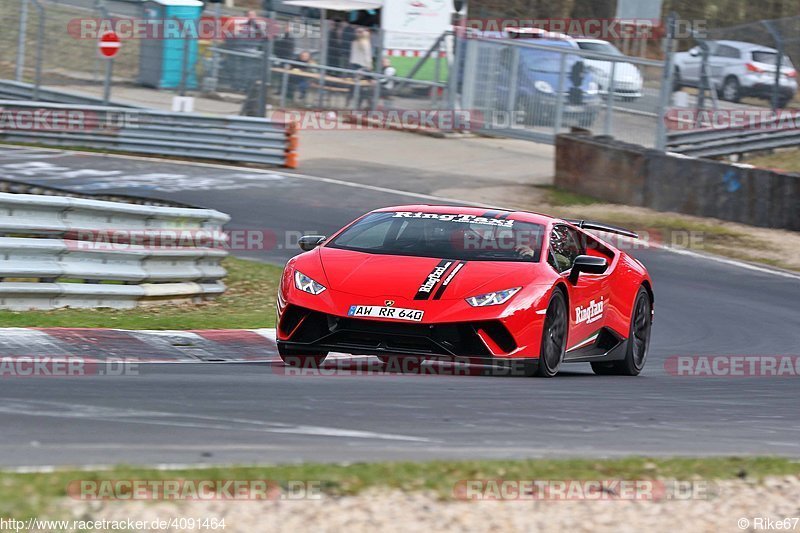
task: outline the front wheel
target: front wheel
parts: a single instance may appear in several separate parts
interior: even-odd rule
[[[680,91],[683,87],[681,78],[680,69],[676,66],[673,73],[673,89],[672,87],[673,92]]]
[[[314,369],[319,368],[327,357],[327,352],[321,351],[312,351],[291,349],[287,348],[281,344],[278,344],[278,348],[279,356],[286,366],[297,368],[310,368]]]
[[[556,289],[550,299],[545,317],[539,360],[535,375],[539,377],[551,377],[555,376],[564,357],[567,340],[567,311],[566,300],[562,291]]]
[[[591,363],[593,371],[599,375],[617,375],[636,376],[641,372],[644,366],[649,348],[650,334],[652,323],[652,306],[649,294],[645,287],[640,287],[635,302],[631,319],[628,342],[624,359],[610,362],[597,362]]]

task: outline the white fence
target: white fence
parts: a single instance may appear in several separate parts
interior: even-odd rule
[[[208,299],[224,293],[225,287],[221,280],[227,274],[219,262],[226,256],[227,239],[221,228],[230,218],[216,210],[152,206],[65,197],[0,193],[0,308],[18,310],[70,307],[97,307],[130,308],[147,301]]]

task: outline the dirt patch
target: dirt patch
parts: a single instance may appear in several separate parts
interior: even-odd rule
[[[576,198],[549,188],[523,185],[511,185],[480,188],[451,188],[434,191],[436,195],[522,210],[545,213],[557,216],[600,221],[627,227],[648,238],[650,242],[775,266],[789,270],[800,271],[800,233],[784,230],[761,228],[737,223],[670,212],[661,212],[645,208],[596,202],[586,197]]]

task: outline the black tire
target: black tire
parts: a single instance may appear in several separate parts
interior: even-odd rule
[[[681,79],[680,70],[678,67],[675,67],[673,74],[673,92],[680,91],[683,87]]]
[[[741,95],[740,85],[738,79],[732,76],[726,78],[720,91],[720,96],[725,100],[732,102],[739,102]]]
[[[614,375],[637,376],[643,370],[649,348],[650,336],[652,321],[652,303],[647,289],[642,286],[638,292],[634,304],[629,331],[629,336],[624,359],[618,361],[590,363],[594,373],[600,375]]]
[[[565,294],[559,289],[555,289],[548,304],[544,324],[539,359],[535,374],[538,377],[552,377],[556,375],[560,365],[564,358],[567,342],[568,318]]]
[[[312,369],[319,368],[327,357],[327,352],[323,351],[302,351],[290,349],[278,343],[278,351],[281,359],[285,365],[296,368],[310,368]]]

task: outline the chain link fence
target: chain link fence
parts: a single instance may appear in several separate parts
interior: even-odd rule
[[[626,56],[606,42],[599,47],[602,52],[581,49],[570,40],[549,40],[538,45],[535,39],[515,40],[484,38],[464,39],[465,54],[462,102],[465,109],[472,109],[486,118],[483,132],[546,142],[552,142],[556,134],[577,127],[649,147],[656,146],[664,71],[664,62]]]
[[[81,38],[78,31],[81,20],[100,19],[110,16],[102,4],[85,3],[88,7],[45,0],[0,0],[0,11],[4,16],[4,32],[0,33],[0,78],[35,83],[38,79],[42,86],[81,86],[102,84],[105,73],[105,60],[99,56],[97,40]],[[115,58],[113,71],[114,83],[136,83],[139,69],[139,40],[130,40],[123,44],[125,53]]]
[[[148,71],[160,56],[148,52],[163,35],[122,39],[121,51],[113,61],[113,97],[125,101],[125,95],[138,91],[140,105],[169,102],[163,93],[195,95],[209,102],[224,102],[213,112],[264,115],[269,109],[344,110],[440,110],[470,113],[470,129],[488,134],[551,142],[558,133],[577,127],[649,147],[664,148],[670,127],[664,119],[670,110],[695,107],[704,100],[695,86],[673,94],[672,90],[687,87],[686,72],[680,72],[668,45],[664,61],[638,57],[649,49],[651,54],[663,35],[650,41],[618,42],[616,48],[604,41],[584,39],[545,40],[470,36],[406,34],[327,20],[280,14],[261,18],[215,7],[206,9],[198,23],[213,22],[212,31],[200,32],[171,58],[181,83],[162,86],[148,81]],[[118,21],[146,18],[142,3],[113,0],[0,0],[7,31],[0,34],[0,79],[30,82],[49,88],[98,93],[103,84],[107,60],[99,56],[97,34],[83,31],[86,21]],[[800,16],[707,31],[706,40],[739,40],[774,48],[782,67],[800,63]],[[353,41],[366,29],[368,43],[365,63],[353,65]],[[243,37],[234,30],[264,23],[264,33]],[[769,105],[772,94],[768,92],[758,100],[743,95],[743,105]],[[787,83],[796,85],[797,75],[786,72]],[[716,60],[712,51],[709,59],[712,76]],[[724,83],[715,89],[724,97]],[[768,85],[770,73],[760,73]]]

